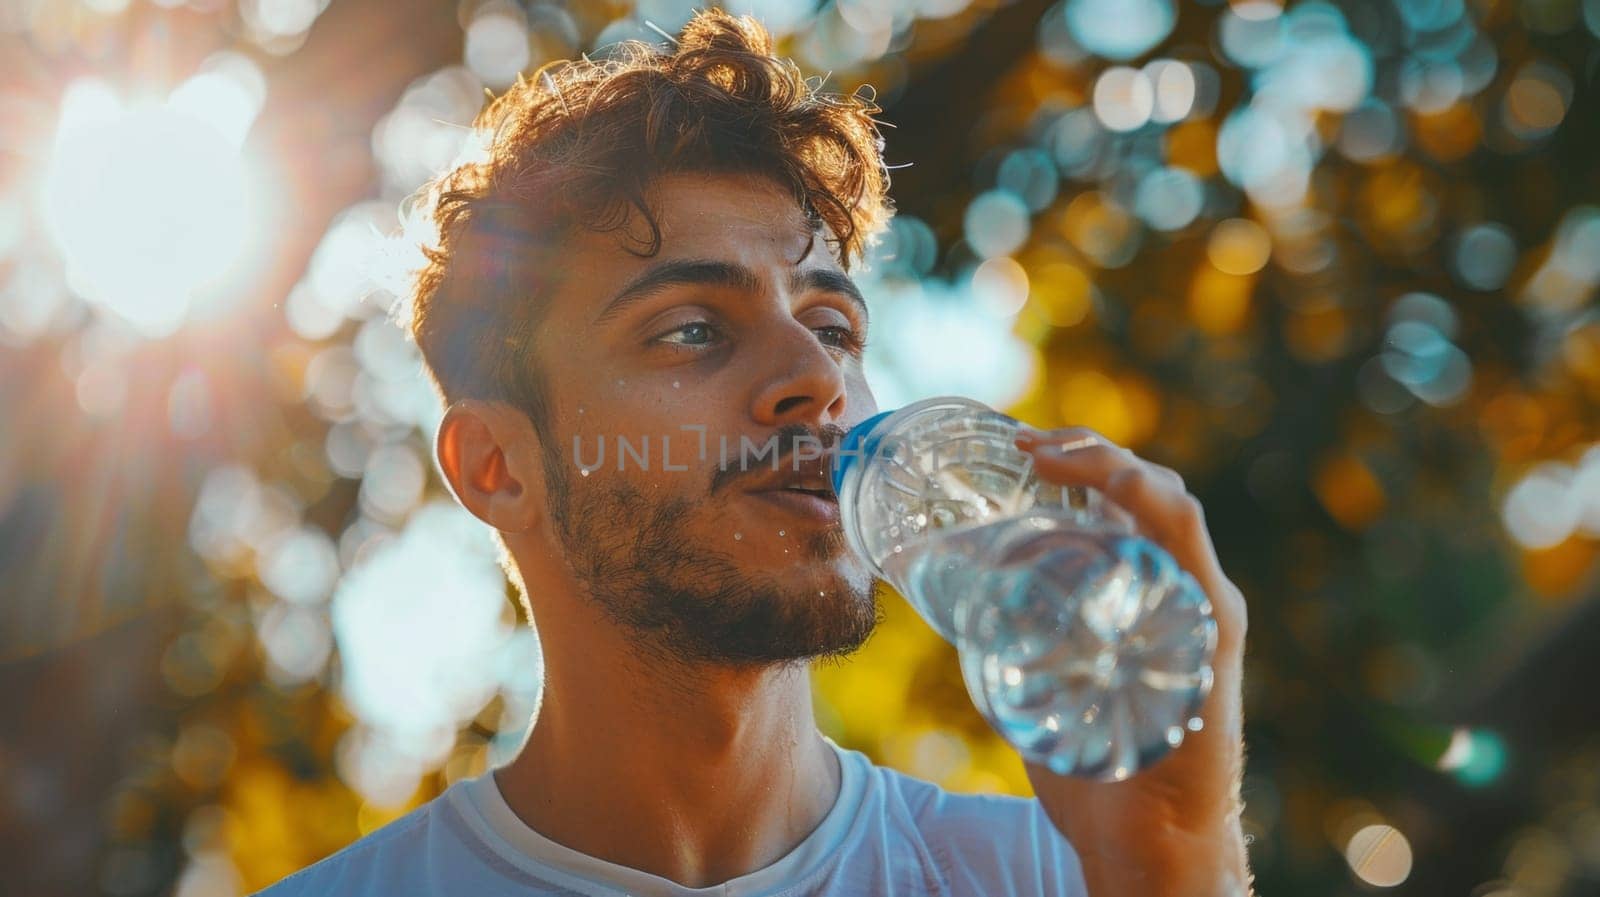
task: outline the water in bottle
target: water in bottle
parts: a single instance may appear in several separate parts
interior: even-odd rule
[[[1056,486],[1037,479],[1030,455],[1014,446],[1017,421],[971,400],[946,396],[878,415],[851,430],[835,454],[833,473],[846,537],[853,550],[904,595],[937,632],[956,646],[967,686],[980,712],[1027,759],[1062,773],[1112,780],[1128,777],[1181,743],[1210,687],[1216,628],[1204,590],[1165,551],[1136,533],[1129,517],[1092,490]]]

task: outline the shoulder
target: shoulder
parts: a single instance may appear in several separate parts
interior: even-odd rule
[[[1077,854],[1034,799],[1004,795],[949,792],[938,785],[877,765],[872,770],[881,782],[888,812],[902,814],[958,890],[963,887],[978,887],[983,893],[1004,894],[1042,893],[1078,895],[1083,893],[1082,873]]]
[[[873,772],[880,780],[884,791],[891,801],[898,802],[906,813],[922,828],[933,827],[963,828],[982,823],[992,827],[997,826],[1009,833],[1032,824],[1034,815],[1041,812],[1036,800],[1007,795],[951,792],[935,784],[887,767],[874,765]]]
[[[438,798],[363,837],[324,859],[289,876],[259,893],[258,897],[299,897],[313,895],[391,895],[395,897],[422,892],[416,889],[420,882],[415,874],[419,867],[435,859],[439,849],[444,802]]]

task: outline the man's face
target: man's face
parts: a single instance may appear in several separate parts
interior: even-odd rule
[[[764,180],[732,176],[673,175],[657,181],[650,203],[661,229],[660,252],[647,258],[634,254],[647,230],[637,217],[625,231],[576,234],[564,248],[537,350],[550,407],[544,452],[551,518],[571,574],[612,620],[630,629],[646,647],[690,663],[759,664],[846,653],[863,643],[877,620],[871,573],[847,551],[818,450],[877,409],[862,372],[860,345],[866,339],[867,311],[818,233],[789,194]]]

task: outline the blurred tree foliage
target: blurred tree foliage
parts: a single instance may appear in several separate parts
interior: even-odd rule
[[[1247,830],[1262,894],[1364,893],[1344,852],[1363,825],[1392,824],[1415,855],[1400,894],[1600,894],[1600,740],[1593,695],[1600,454],[1593,453],[1600,386],[1600,38],[1600,5],[1590,0],[1348,0],[1338,3],[1130,3],[1120,15],[1176,18],[1145,50],[1092,54],[1095,2],[962,5],[828,4],[794,20],[783,45],[842,86],[876,85],[885,121],[899,209],[939,248],[937,265],[908,262],[919,229],[896,230],[898,256],[880,258],[876,298],[908,284],[946,283],[970,305],[1022,290],[1005,326],[1034,366],[1008,411],[1040,426],[1085,424],[1180,472],[1203,504],[1224,567],[1249,597]],[[337,470],[335,442],[359,431],[427,457],[426,427],[394,419],[360,430],[318,390],[331,348],[360,353],[375,316],[361,312],[316,338],[283,322],[294,271],[233,323],[132,351],[139,377],[120,416],[78,419],[83,396],[50,372],[91,350],[87,312],[0,355],[0,405],[9,424],[0,453],[0,543],[9,637],[0,760],[7,859],[29,893],[212,894],[256,889],[347,844],[489,764],[520,725],[505,693],[488,702],[406,799],[375,802],[352,782],[349,737],[360,721],[341,696],[338,651],[294,676],[263,647],[265,620],[283,620],[255,549],[197,555],[191,510],[208,472],[231,461],[253,472],[253,501],[337,542],[341,568],[362,560],[367,537],[401,530],[413,506],[444,493],[430,478],[396,514],[376,514],[361,472]],[[1019,761],[973,712],[952,654],[897,597],[885,595],[886,623],[855,659],[816,671],[819,719],[839,742],[954,789],[1027,792]],[[337,74],[333,63],[369,22],[388,20],[397,68],[329,99],[302,85],[267,118],[282,147],[300,110],[343,111],[313,133],[344,154],[372,153],[371,130],[409,80],[458,58],[450,5],[355,3],[328,12],[312,42],[269,72]],[[0,36],[36,63],[164,21],[156,11],[91,24],[36,3],[32,19]],[[214,436],[184,442],[133,419],[196,365],[213,379]],[[297,226],[297,271],[340,205],[397,194],[381,163],[365,157]],[[547,51],[588,47],[627,6],[573,7]],[[342,164],[310,143],[294,159],[309,172]],[[296,645],[332,641],[326,610]],[[15,96],[43,93],[44,78],[7,77]],[[429,25],[433,39],[409,41],[407,23]],[[996,247],[995,234],[1015,225],[1021,238]],[[22,153],[0,144],[13,174]]]

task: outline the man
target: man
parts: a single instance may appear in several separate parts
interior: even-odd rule
[[[865,641],[878,618],[871,574],[847,552],[820,462],[792,463],[791,436],[827,445],[877,409],[860,364],[868,313],[845,271],[890,213],[880,144],[867,102],[816,94],[753,20],[699,14],[667,51],[635,45],[610,61],[569,63],[515,87],[486,111],[487,157],[445,174],[427,194],[439,235],[418,281],[411,327],[448,406],[436,440],[439,464],[458,499],[502,539],[506,564],[540,630],[547,664],[543,703],[521,755],[274,887],[270,895],[472,895],[1061,894],[1222,896],[1246,893],[1248,876],[1238,817],[1243,599],[1220,571],[1197,505],[1175,475],[1077,429],[1018,437],[1046,479],[1100,487],[1204,585],[1215,605],[1221,635],[1204,729],[1154,768],[1117,785],[1074,780],[1029,768],[1038,799],[950,794],[837,747],[815,729],[806,661],[847,654]],[[749,463],[748,446],[783,452],[783,464]]]

